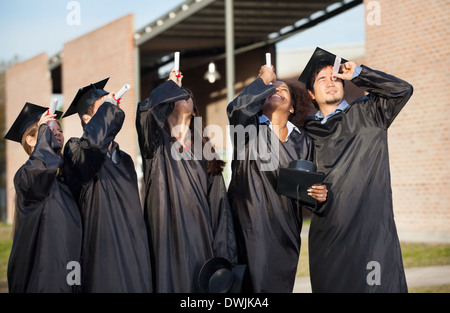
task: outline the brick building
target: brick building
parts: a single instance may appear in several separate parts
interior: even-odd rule
[[[447,76],[446,64],[449,59],[449,31],[450,3],[446,0],[431,0],[365,1],[367,8],[374,3],[379,6],[379,20],[366,22],[366,40],[362,46],[349,47],[353,53],[348,52],[342,47],[324,47],[331,51],[340,50],[343,58],[354,58],[358,62],[405,79],[415,87],[414,94],[389,130],[390,158],[395,216],[400,238],[412,235],[419,241],[450,241],[450,193],[446,191],[450,183],[449,121],[445,118],[450,108],[449,100],[443,95],[446,90],[442,78]],[[122,149],[129,153],[134,159],[138,172],[140,172],[140,160],[134,121],[137,101],[145,99],[149,93],[162,80],[155,73],[144,70],[143,50],[137,46],[133,15],[127,15],[65,44],[60,55],[49,59],[45,53],[11,67],[6,72],[6,125],[11,125],[23,105],[27,101],[42,105],[49,105],[52,94],[63,94],[65,111],[80,87],[110,76],[106,89],[110,91],[117,91],[125,82],[133,87],[126,95],[121,104],[126,114],[125,124],[116,139]],[[185,86],[193,90],[198,104],[205,104],[201,109],[201,114],[206,117],[206,123],[221,126],[223,130],[221,139],[216,137],[218,150],[226,155],[226,117],[227,93],[224,78],[213,85],[206,82],[202,77],[207,67],[204,64],[184,70]],[[239,93],[243,88],[255,79],[259,67],[264,61],[264,52],[269,51],[275,52],[275,45],[261,46],[236,55],[235,94]],[[12,182],[15,171],[26,159],[26,154],[18,144],[7,141],[7,192],[8,222],[12,221],[14,190]],[[289,61],[288,66],[282,61],[290,59],[287,52],[279,51],[275,62],[279,62],[279,78],[297,77],[315,47],[311,47],[310,52],[291,51],[297,61]],[[71,137],[79,137],[82,131],[78,116],[74,115],[64,120],[63,128],[66,141]],[[216,61],[218,72],[225,73],[225,61],[224,57]]]

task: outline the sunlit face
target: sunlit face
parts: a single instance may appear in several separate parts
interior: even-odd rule
[[[49,127],[53,133],[61,147],[63,146],[64,140],[63,131],[59,123],[55,121],[51,121],[49,124]]]
[[[292,101],[290,92],[288,87],[285,82],[280,81],[276,81],[274,84],[277,90],[274,94],[266,98],[266,100],[263,106],[263,114],[276,111],[280,111],[285,112],[289,115],[292,108]]]
[[[309,92],[313,100],[315,100],[319,106],[324,105],[334,105],[338,104],[343,100],[344,94],[344,90],[342,81],[340,79],[332,80],[332,67],[324,67],[318,74],[315,80],[313,85],[314,93],[310,91]]]

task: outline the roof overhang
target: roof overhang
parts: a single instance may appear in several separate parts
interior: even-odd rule
[[[174,51],[180,51],[182,55],[184,64],[195,66],[219,58],[225,58],[226,34],[225,0],[188,0],[168,13],[143,27],[135,32],[135,44],[139,48],[141,69],[149,71],[157,70],[161,66],[172,61]],[[347,0],[343,1],[329,0],[256,0],[241,0],[233,2],[234,14],[233,19],[235,55],[256,48],[270,45],[309,28],[358,5],[362,3],[362,0]]]

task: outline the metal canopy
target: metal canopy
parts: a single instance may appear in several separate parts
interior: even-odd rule
[[[188,0],[168,13],[135,32],[135,44],[139,48],[140,58],[140,66],[143,71],[153,71],[163,64],[172,61],[171,57],[175,51],[180,51],[184,62],[193,66],[197,65],[208,56],[206,63],[215,56],[219,58],[225,58],[225,0]],[[235,53],[243,52],[258,47],[269,45],[277,42],[358,5],[363,0],[347,0],[343,1],[329,0],[237,0],[233,2],[234,11],[234,35]]]

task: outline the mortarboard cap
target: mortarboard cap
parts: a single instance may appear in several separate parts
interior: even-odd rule
[[[242,284],[246,269],[246,265],[237,265],[233,266],[226,258],[220,257],[214,257],[205,262],[200,271],[198,278],[198,282],[201,292],[206,293],[240,293],[242,289]]]
[[[5,136],[5,140],[6,139],[14,141],[21,143],[23,135],[29,126],[36,121],[39,120],[42,114],[50,108],[40,106],[27,102],[24,106],[13,124]],[[55,111],[58,120],[60,118],[63,112],[59,111]]]
[[[103,89],[109,79],[109,77],[105,79],[93,84],[84,87],[79,89],[75,97],[67,110],[64,114],[63,118],[69,116],[73,114],[78,113],[80,118],[85,114],[90,105],[91,105],[98,99],[105,95],[110,94]]]
[[[277,192],[280,194],[285,195],[291,198],[299,200],[304,204],[314,206],[317,204],[316,200],[312,197],[308,195],[307,191],[313,184],[322,184],[325,174],[317,172],[317,168],[315,164],[306,160],[295,160],[291,161],[288,168],[280,168],[280,170],[277,187]]]
[[[306,85],[306,89],[310,89],[312,85],[310,81],[312,76],[316,70],[316,69],[319,64],[326,64],[333,65],[336,57],[336,55],[329,52],[319,47],[317,47],[311,57],[300,76],[298,80]],[[341,64],[348,61],[344,59],[341,59]]]

